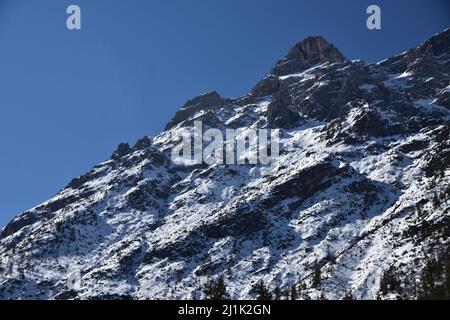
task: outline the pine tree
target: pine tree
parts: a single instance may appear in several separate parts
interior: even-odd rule
[[[431,258],[427,263],[421,273],[420,284],[421,286],[419,295],[419,299],[422,300],[434,299],[436,291],[438,272],[437,261]]]
[[[348,290],[343,298],[343,300],[354,300],[354,298],[351,290]]]
[[[440,203],[439,199],[436,193],[434,193],[432,202],[433,204],[433,206],[435,209],[439,207]]]
[[[395,270],[393,266],[392,265],[389,269],[384,272],[383,273],[380,280],[380,292],[382,296],[386,295],[390,292],[400,293],[401,289],[401,283],[398,277],[395,272]]]
[[[300,290],[303,291],[307,289],[307,287],[306,283],[305,283],[302,281],[300,281],[299,286]]]
[[[421,300],[437,300],[450,299],[449,284],[449,263],[448,259],[447,254],[429,260],[424,268],[421,273],[419,294],[418,297]]]
[[[223,276],[222,276],[216,281],[209,279],[205,285],[204,292],[206,301],[207,300],[225,300],[225,299],[229,298],[229,296],[227,292],[225,282]]]
[[[312,287],[315,288],[320,288],[321,286],[321,268],[318,262],[316,261],[314,265],[314,270]]]
[[[376,300],[383,300],[383,295],[380,289],[377,293]]]
[[[291,296],[291,292],[290,292],[289,288],[284,288],[286,289],[283,289],[282,293],[282,297],[284,297],[284,300],[289,300]]]
[[[295,284],[291,286],[291,295],[290,293],[291,300],[297,300],[298,296],[297,291]]]
[[[274,299],[275,300],[280,300],[281,298],[281,294],[282,296],[281,290],[278,284],[277,284],[274,290],[274,295],[273,293]]]
[[[257,292],[257,300],[271,300],[272,298],[272,296],[269,291],[265,284],[264,280],[261,279],[258,283],[256,288]]]
[[[444,263],[445,263],[444,269],[445,275],[445,283],[446,295],[446,299],[450,299],[450,256],[449,258],[450,252],[447,252],[446,256],[445,254],[445,259]]]
[[[297,288],[297,296],[300,298],[298,299],[302,299],[304,290],[306,290],[306,284],[304,283],[300,280],[298,285]]]

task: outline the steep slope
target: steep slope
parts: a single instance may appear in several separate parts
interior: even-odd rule
[[[276,286],[288,291],[293,285],[304,291],[299,298],[318,298],[322,293],[329,298],[342,298],[350,289],[356,298],[374,299],[377,295],[383,273],[393,268],[404,283],[416,278],[424,265],[426,256],[447,249],[449,240],[450,152],[450,28],[429,39],[416,48],[376,64],[347,60],[336,48],[321,37],[310,37],[293,47],[257,85],[244,97],[229,100],[214,92],[197,97],[186,103],[158,136],[140,140],[132,147],[122,143],[109,159],[73,181],[50,200],[18,216],[0,232],[0,298],[81,299],[101,298],[164,299],[202,298],[204,282],[211,277],[224,276],[231,298],[255,298],[255,283],[263,279],[272,290]],[[272,176],[262,175],[260,165],[206,165],[184,166],[172,164],[170,150],[180,141],[179,134],[189,129],[195,120],[201,120],[206,128],[280,128],[282,149]],[[385,298],[395,298],[399,292],[387,292]]]

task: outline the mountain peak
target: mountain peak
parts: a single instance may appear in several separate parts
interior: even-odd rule
[[[77,300],[130,299],[136,300],[205,299],[205,285],[222,278],[230,299],[257,299],[257,281],[265,281],[266,288],[290,292],[292,288],[302,288],[300,299],[341,299],[351,294],[357,299],[421,299],[430,283],[416,280],[428,274],[429,255],[438,266],[447,266],[450,249],[450,212],[447,207],[450,200],[450,67],[447,33],[441,33],[410,52],[370,66],[349,62],[344,65],[326,65],[298,74],[302,70],[324,62],[347,61],[333,46],[320,37],[310,37],[293,47],[274,70],[279,74],[295,74],[287,77],[268,75],[250,95],[236,99],[223,98],[216,92],[209,92],[187,101],[168,125],[167,130],[154,138],[145,137],[132,146],[122,142],[111,157],[72,181],[51,199],[21,214],[0,231],[0,300],[73,299]],[[214,136],[182,154],[189,157],[194,150],[203,154],[213,151],[217,164],[186,165],[173,163],[172,152],[184,133],[192,133],[193,121],[204,121],[204,128],[216,128],[225,133],[226,140]],[[264,140],[263,129],[278,129],[278,156],[272,153],[273,137]],[[253,150],[260,163],[263,149],[270,152],[270,175],[264,175],[268,168],[263,163],[251,164]],[[446,278],[445,267],[432,275],[438,282],[431,283],[438,289]],[[220,163],[229,158],[245,160],[242,164]],[[245,138],[243,150],[239,151],[238,136]],[[401,285],[387,286],[386,279]],[[236,130],[229,137],[226,129]],[[441,255],[448,260],[436,261]]]
[[[332,44],[320,36],[310,36],[293,46],[282,59],[278,61],[270,73],[277,76],[287,75],[300,72],[317,64],[328,62],[343,62],[347,60],[341,52]]]

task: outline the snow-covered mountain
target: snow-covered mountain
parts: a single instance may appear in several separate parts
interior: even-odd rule
[[[254,298],[257,283],[262,279],[271,291],[278,287],[282,293],[295,287],[299,297],[340,299],[350,292],[358,299],[393,298],[400,293],[394,287],[381,293],[379,284],[389,270],[405,283],[398,289],[411,298],[415,296],[407,287],[418,279],[428,257],[448,249],[450,238],[450,28],[425,41],[416,48],[375,64],[347,60],[336,48],[321,37],[310,37],[294,46],[246,96],[238,98],[224,98],[214,91],[189,100],[167,125],[165,131],[155,137],[145,137],[132,146],[121,144],[109,159],[71,182],[50,200],[16,217],[0,232],[0,298],[77,299],[131,298],[136,299],[201,299],[207,279],[223,276],[230,297],[235,299]],[[170,158],[171,148],[179,142],[179,133],[192,125],[195,120],[202,120],[205,127],[224,128],[280,128],[282,147],[273,175],[262,175],[259,165],[175,165]]]

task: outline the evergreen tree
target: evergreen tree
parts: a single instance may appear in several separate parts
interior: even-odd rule
[[[432,201],[433,205],[433,206],[435,209],[439,207],[440,203],[440,201],[437,194],[435,193],[434,193]]]
[[[386,295],[390,292],[400,293],[402,289],[401,284],[401,283],[397,275],[396,275],[394,267],[391,266],[389,269],[384,272],[383,272],[382,276],[380,280],[380,292],[382,296]]]
[[[291,292],[290,296],[291,300],[297,300],[298,296],[297,291],[295,284],[294,283],[291,287]]]
[[[376,300],[383,300],[383,295],[380,289],[377,293]]]
[[[312,286],[314,288],[320,288],[321,286],[321,268],[318,262],[316,261],[314,265],[313,281]]]
[[[328,300],[324,292],[322,291],[320,296],[320,300]]]
[[[445,277],[444,275],[445,283],[446,299],[450,299],[450,255],[449,257],[450,253],[449,251],[445,256],[446,257],[444,263],[445,263],[444,267]]]
[[[448,259],[445,254],[443,256],[432,259],[429,260],[424,268],[421,273],[419,294],[418,298],[421,300],[435,300],[450,299],[450,292],[448,291],[449,285],[448,271],[449,267]]]
[[[269,291],[265,284],[264,280],[261,279],[258,283],[256,288],[257,292],[257,300],[271,300],[272,298],[272,296]]]
[[[420,300],[450,300],[450,248],[449,248],[436,257],[428,259],[425,266],[420,273],[419,281],[417,282],[415,276],[405,277],[400,277],[393,267],[390,268],[383,273],[380,280],[380,288],[377,294],[377,299],[380,300],[385,296],[390,293],[396,294],[398,300],[408,300],[414,297]]]
[[[299,284],[296,286],[297,290],[297,295],[299,299],[302,299],[304,290],[306,290],[306,284],[304,283],[300,280]]]
[[[282,297],[284,297],[284,300],[289,300],[290,298],[290,292],[289,288],[285,288],[282,292]]]
[[[307,287],[306,283],[305,283],[302,281],[300,281],[299,286],[300,291],[303,291],[307,289]]]
[[[351,290],[349,290],[349,292],[348,290],[343,298],[343,300],[354,300],[354,298]]]
[[[216,281],[209,279],[205,285],[204,291],[205,299],[208,300],[224,300],[229,298],[229,296],[227,292],[225,282],[223,276],[222,276]]]
[[[274,300],[280,300],[282,295],[281,290],[278,284],[277,284],[274,290]]]

